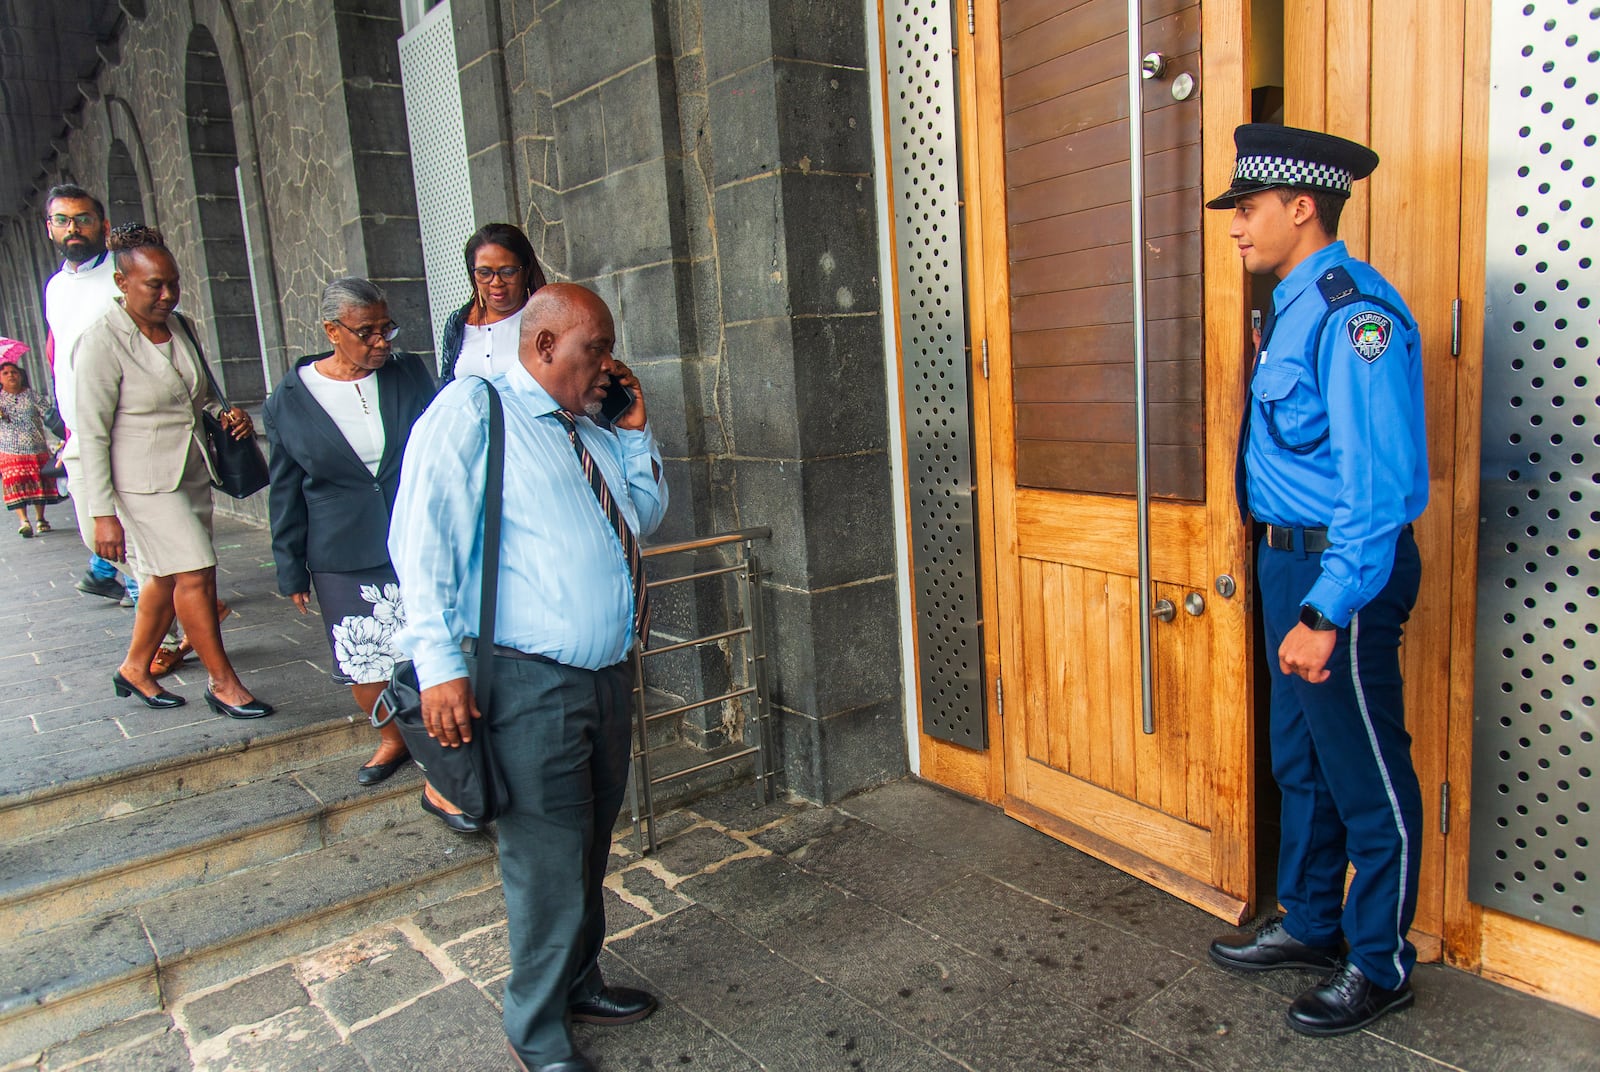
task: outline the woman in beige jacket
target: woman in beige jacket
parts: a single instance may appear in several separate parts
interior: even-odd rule
[[[80,459],[73,494],[92,523],[92,551],[113,562],[129,562],[143,580],[129,650],[112,683],[118,696],[135,695],[153,709],[176,707],[187,701],[160,688],[150,671],[151,660],[175,613],[210,676],[205,698],[212,710],[238,719],[270,715],[274,708],[250,695],[226,656],[218,623],[209,460],[205,450],[200,415],[208,408],[237,439],[254,435],[251,420],[240,408],[223,412],[211,392],[199,359],[182,332],[174,332],[167,323],[179,298],[179,271],[158,230],[127,224],[112,231],[109,244],[116,262],[115,282],[122,295],[80,338],[73,352]]]

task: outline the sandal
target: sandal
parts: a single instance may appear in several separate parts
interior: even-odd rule
[[[152,660],[150,666],[150,672],[153,677],[158,678],[174,671],[194,649],[185,638],[177,649],[159,648]]]
[[[48,521],[41,518],[33,526],[36,534],[41,534],[53,531],[52,527]]]
[[[34,531],[28,522],[23,521],[18,530],[18,535],[23,538],[30,538],[34,535]]]

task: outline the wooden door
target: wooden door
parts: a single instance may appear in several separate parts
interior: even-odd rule
[[[1151,606],[1139,599],[1126,0],[1000,0],[980,13],[975,52],[976,151],[982,310],[977,326],[991,357],[981,422],[991,467],[986,488],[993,528],[994,614],[1003,697],[1004,802],[1008,812],[1228,920],[1242,919],[1253,902],[1253,770],[1249,590],[1243,531],[1233,499],[1233,461],[1246,369],[1243,275],[1221,214],[1203,212],[1201,189],[1228,185],[1234,127],[1247,113],[1240,0],[1146,0],[1143,44],[1167,56],[1167,78],[1145,82],[1143,126],[1147,297]],[[1163,599],[1176,610],[1170,621],[1151,621],[1152,733],[1143,732],[1141,621]],[[1169,87],[1180,72],[1193,75],[1201,91],[1180,102]]]

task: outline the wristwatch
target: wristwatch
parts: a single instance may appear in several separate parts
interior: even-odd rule
[[[1332,631],[1337,629],[1336,624],[1315,607],[1309,604],[1303,604],[1300,609],[1299,620],[1301,624],[1313,630],[1320,631]]]

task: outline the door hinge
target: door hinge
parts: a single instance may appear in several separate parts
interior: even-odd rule
[[[1003,691],[1003,682],[1001,678],[997,677],[995,681],[995,689],[997,713],[1003,718],[1004,714]]]
[[[1440,792],[1440,833],[1445,835],[1449,834],[1450,820],[1450,784],[1447,780],[1441,783]]]
[[[967,20],[967,31],[969,35],[975,35],[975,0],[967,0],[966,6]]]
[[[1461,350],[1461,320],[1462,302],[1460,298],[1455,298],[1452,303],[1451,326],[1451,355],[1459,358]]]
[[[987,340],[985,337],[981,342],[982,374],[986,381],[989,377],[989,350]]]

